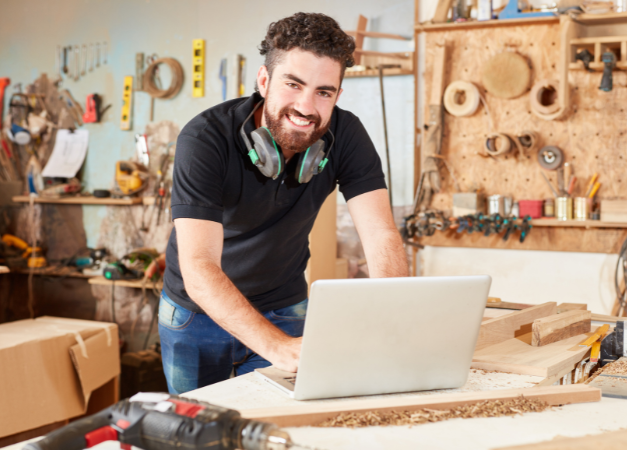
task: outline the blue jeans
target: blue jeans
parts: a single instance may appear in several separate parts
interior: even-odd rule
[[[249,349],[213,321],[208,315],[194,313],[180,306],[173,301],[162,291],[159,307],[159,332],[161,343],[163,366],[170,394],[178,394],[228,379],[233,370],[237,376],[251,372],[255,369],[270,366],[269,362]],[[295,305],[262,313],[268,320],[289,335],[296,337],[302,336],[307,305],[307,299]]]

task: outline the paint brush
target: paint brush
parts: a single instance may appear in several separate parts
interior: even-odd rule
[[[555,197],[557,197],[559,196],[557,192],[547,177],[544,172],[540,172],[543,177],[553,193]]]
[[[585,192],[585,197],[588,197],[598,177],[598,173],[594,173],[594,174],[589,181]]]

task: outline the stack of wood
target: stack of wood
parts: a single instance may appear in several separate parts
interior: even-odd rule
[[[545,377],[539,385],[553,384],[574,370],[589,357],[591,347],[578,345],[591,334],[592,315],[585,304],[562,304],[558,306],[554,301],[530,307],[491,319],[485,320],[482,325],[475,351],[472,368]]]

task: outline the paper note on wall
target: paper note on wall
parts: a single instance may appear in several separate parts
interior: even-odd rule
[[[51,155],[42,173],[42,177],[48,177],[71,178],[76,176],[84,161],[86,154],[89,138],[89,134],[88,130],[77,130],[73,132],[66,129],[61,129],[57,132],[55,144]]]

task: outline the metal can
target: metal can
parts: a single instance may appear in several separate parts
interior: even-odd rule
[[[587,197],[576,197],[574,200],[574,220],[588,220],[590,198],[589,200]]]
[[[488,215],[498,214],[503,215],[504,211],[504,201],[502,195],[493,195],[488,197],[488,212],[487,210]]]
[[[555,202],[553,198],[548,198],[544,200],[543,211],[543,216],[546,217],[554,217],[555,215]]]
[[[511,196],[504,196],[503,199],[503,215],[507,217],[508,217],[512,214],[513,200]]]
[[[573,199],[570,197],[557,197],[555,205],[555,213],[557,220],[572,220],[573,216]]]

